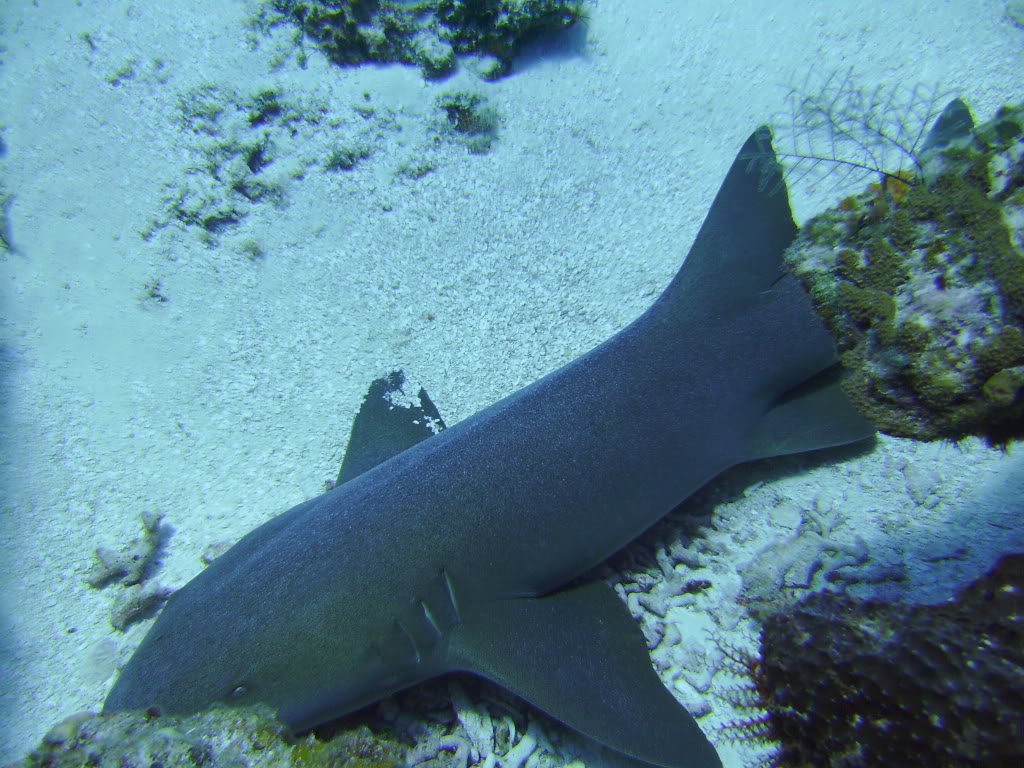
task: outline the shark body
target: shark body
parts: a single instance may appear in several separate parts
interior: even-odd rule
[[[725,468],[750,459],[852,442],[874,434],[834,384],[835,347],[800,286],[782,271],[781,254],[797,232],[765,128],[748,140],[725,180],[682,269],[648,311],[616,335],[579,358],[451,428],[428,437],[398,437],[358,468],[359,456],[332,491],[296,506],[253,531],[172,596],[107,697],[105,712],[156,706],[166,713],[192,713],[214,703],[269,703],[296,732],[359,709],[391,693],[450,671],[467,671],[490,679],[591,738],[637,760],[669,768],[711,768],[721,761],[695,721],[663,685],[651,664],[643,635],[619,597],[603,582],[578,583],[577,577],[619,549]]]

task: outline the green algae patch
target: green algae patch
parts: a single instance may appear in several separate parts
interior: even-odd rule
[[[919,158],[920,174],[903,180],[890,175],[807,222],[786,255],[787,268],[802,282],[837,342],[844,373],[843,387],[857,407],[886,434],[923,440],[958,439],[975,434],[1000,445],[1024,432],[1024,106],[1002,108],[992,121],[943,138],[942,146],[928,145]]]

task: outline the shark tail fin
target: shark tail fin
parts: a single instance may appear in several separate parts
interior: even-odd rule
[[[840,388],[835,344],[800,283],[786,271],[782,257],[798,231],[790,209],[786,185],[771,142],[771,131],[764,125],[752,133],[743,146],[721,186],[685,262],[655,306],[671,320],[697,319],[728,342],[729,358],[719,361],[719,374],[733,382],[743,381],[743,395],[765,409],[756,426],[745,456],[735,457],[740,460],[804,451],[855,442],[871,436],[875,430],[854,408]],[[723,354],[719,348],[705,353]]]

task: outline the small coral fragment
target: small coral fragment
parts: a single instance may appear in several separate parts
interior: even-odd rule
[[[129,624],[142,619],[149,615],[156,607],[167,599],[173,593],[171,589],[155,584],[133,584],[122,590],[117,596],[111,609],[111,626],[116,630],[123,632]]]
[[[496,111],[486,104],[485,99],[477,94],[465,92],[443,93],[436,101],[437,107],[446,114],[446,134],[450,137],[457,137],[472,154],[485,154],[490,150],[496,138],[500,121]]]
[[[226,552],[232,547],[234,542],[230,541],[219,541],[208,544],[201,555],[200,559],[204,565],[208,565]]]
[[[149,567],[158,553],[161,545],[160,525],[163,515],[150,511],[142,512],[143,534],[132,541],[126,548],[119,552],[103,546],[97,547],[95,554],[96,563],[92,567],[86,577],[87,584],[95,588],[100,588],[116,581],[126,585],[140,584],[145,578]]]
[[[97,717],[91,712],[82,712],[70,716],[51,727],[43,737],[43,744],[53,747],[58,747],[75,740],[82,725]]]
[[[983,393],[989,401],[998,407],[1009,407],[1019,398],[1024,387],[1024,365],[1000,370],[986,381],[983,387]]]

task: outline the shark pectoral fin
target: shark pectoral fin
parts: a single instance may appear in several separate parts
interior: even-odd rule
[[[840,368],[836,364],[788,392],[768,411],[763,415],[757,425],[750,444],[747,460],[796,453],[852,443],[872,437],[876,431],[875,427],[857,411],[839,385]]]
[[[453,637],[451,660],[455,668],[474,673],[494,681],[583,734],[615,750],[648,763],[671,768],[715,768],[722,765],[716,752],[693,718],[668,691],[653,668],[642,632],[614,591],[603,582],[594,582],[540,598],[516,598],[469,606],[462,612],[463,622]]]
[[[404,372],[398,370],[372,382],[354,421],[336,484],[340,485],[369,470],[445,428],[439,412],[424,389],[419,390],[418,397],[420,405],[406,405],[396,401],[396,395],[403,394]]]

